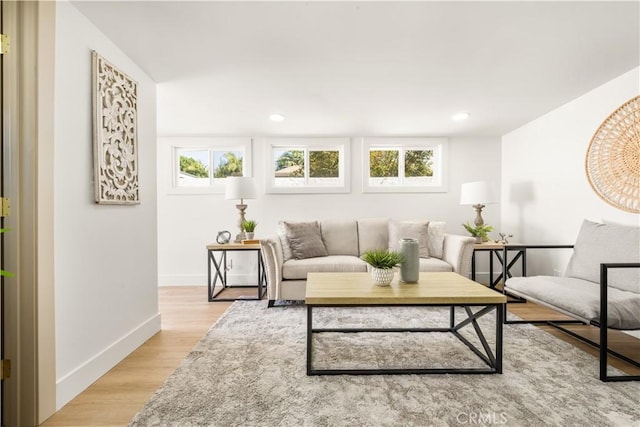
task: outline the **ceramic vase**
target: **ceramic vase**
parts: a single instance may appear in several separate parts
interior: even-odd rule
[[[417,283],[419,279],[419,245],[418,240],[410,238],[403,238],[399,240],[400,252],[403,254],[404,260],[401,264],[400,269],[400,280],[405,283]]]
[[[373,280],[375,285],[380,286],[389,286],[393,279],[394,273],[393,269],[384,269],[372,267],[371,271]]]

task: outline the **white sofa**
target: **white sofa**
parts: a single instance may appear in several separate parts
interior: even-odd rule
[[[468,278],[475,239],[471,237],[444,233],[445,222],[413,221],[394,221],[387,218],[371,218],[354,220],[331,220],[304,222],[280,221],[277,236],[261,240],[262,254],[267,275],[267,294],[270,307],[278,300],[304,300],[307,274],[311,272],[367,272],[367,264],[359,258],[366,250],[388,248],[395,249],[400,238],[407,237],[417,238],[420,243],[420,271],[454,271]],[[315,244],[305,246],[309,241]]]

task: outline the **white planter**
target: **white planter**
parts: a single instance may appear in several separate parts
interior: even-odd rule
[[[380,286],[389,286],[394,277],[394,273],[393,269],[381,269],[372,267],[372,277],[375,285]]]

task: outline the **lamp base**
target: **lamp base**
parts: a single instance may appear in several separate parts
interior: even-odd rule
[[[485,224],[484,223],[482,216],[481,217],[482,209],[486,206],[481,204],[475,204],[477,205],[473,205],[473,207],[476,211],[476,217],[474,221],[475,227],[479,227]]]
[[[245,220],[245,212],[247,208],[247,205],[243,203],[241,199],[241,203],[236,205],[237,210],[238,209],[240,217],[238,224],[240,229],[240,233],[236,236],[235,243],[240,243],[246,238],[245,236],[245,232],[243,226],[243,224]]]

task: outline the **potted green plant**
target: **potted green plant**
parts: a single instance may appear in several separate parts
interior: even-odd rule
[[[255,229],[258,223],[256,221],[252,220],[244,220],[242,224],[243,229],[246,234],[246,238],[249,239],[253,239]]]
[[[477,226],[473,225],[473,226],[467,222],[463,226],[472,236],[476,238],[477,243],[485,242],[489,240],[488,233],[493,231],[493,227],[485,224]]]
[[[392,268],[403,262],[404,258],[401,252],[384,249],[374,249],[365,251],[362,256],[363,260],[372,267],[372,275],[375,286],[387,286],[391,283],[394,273]]]

